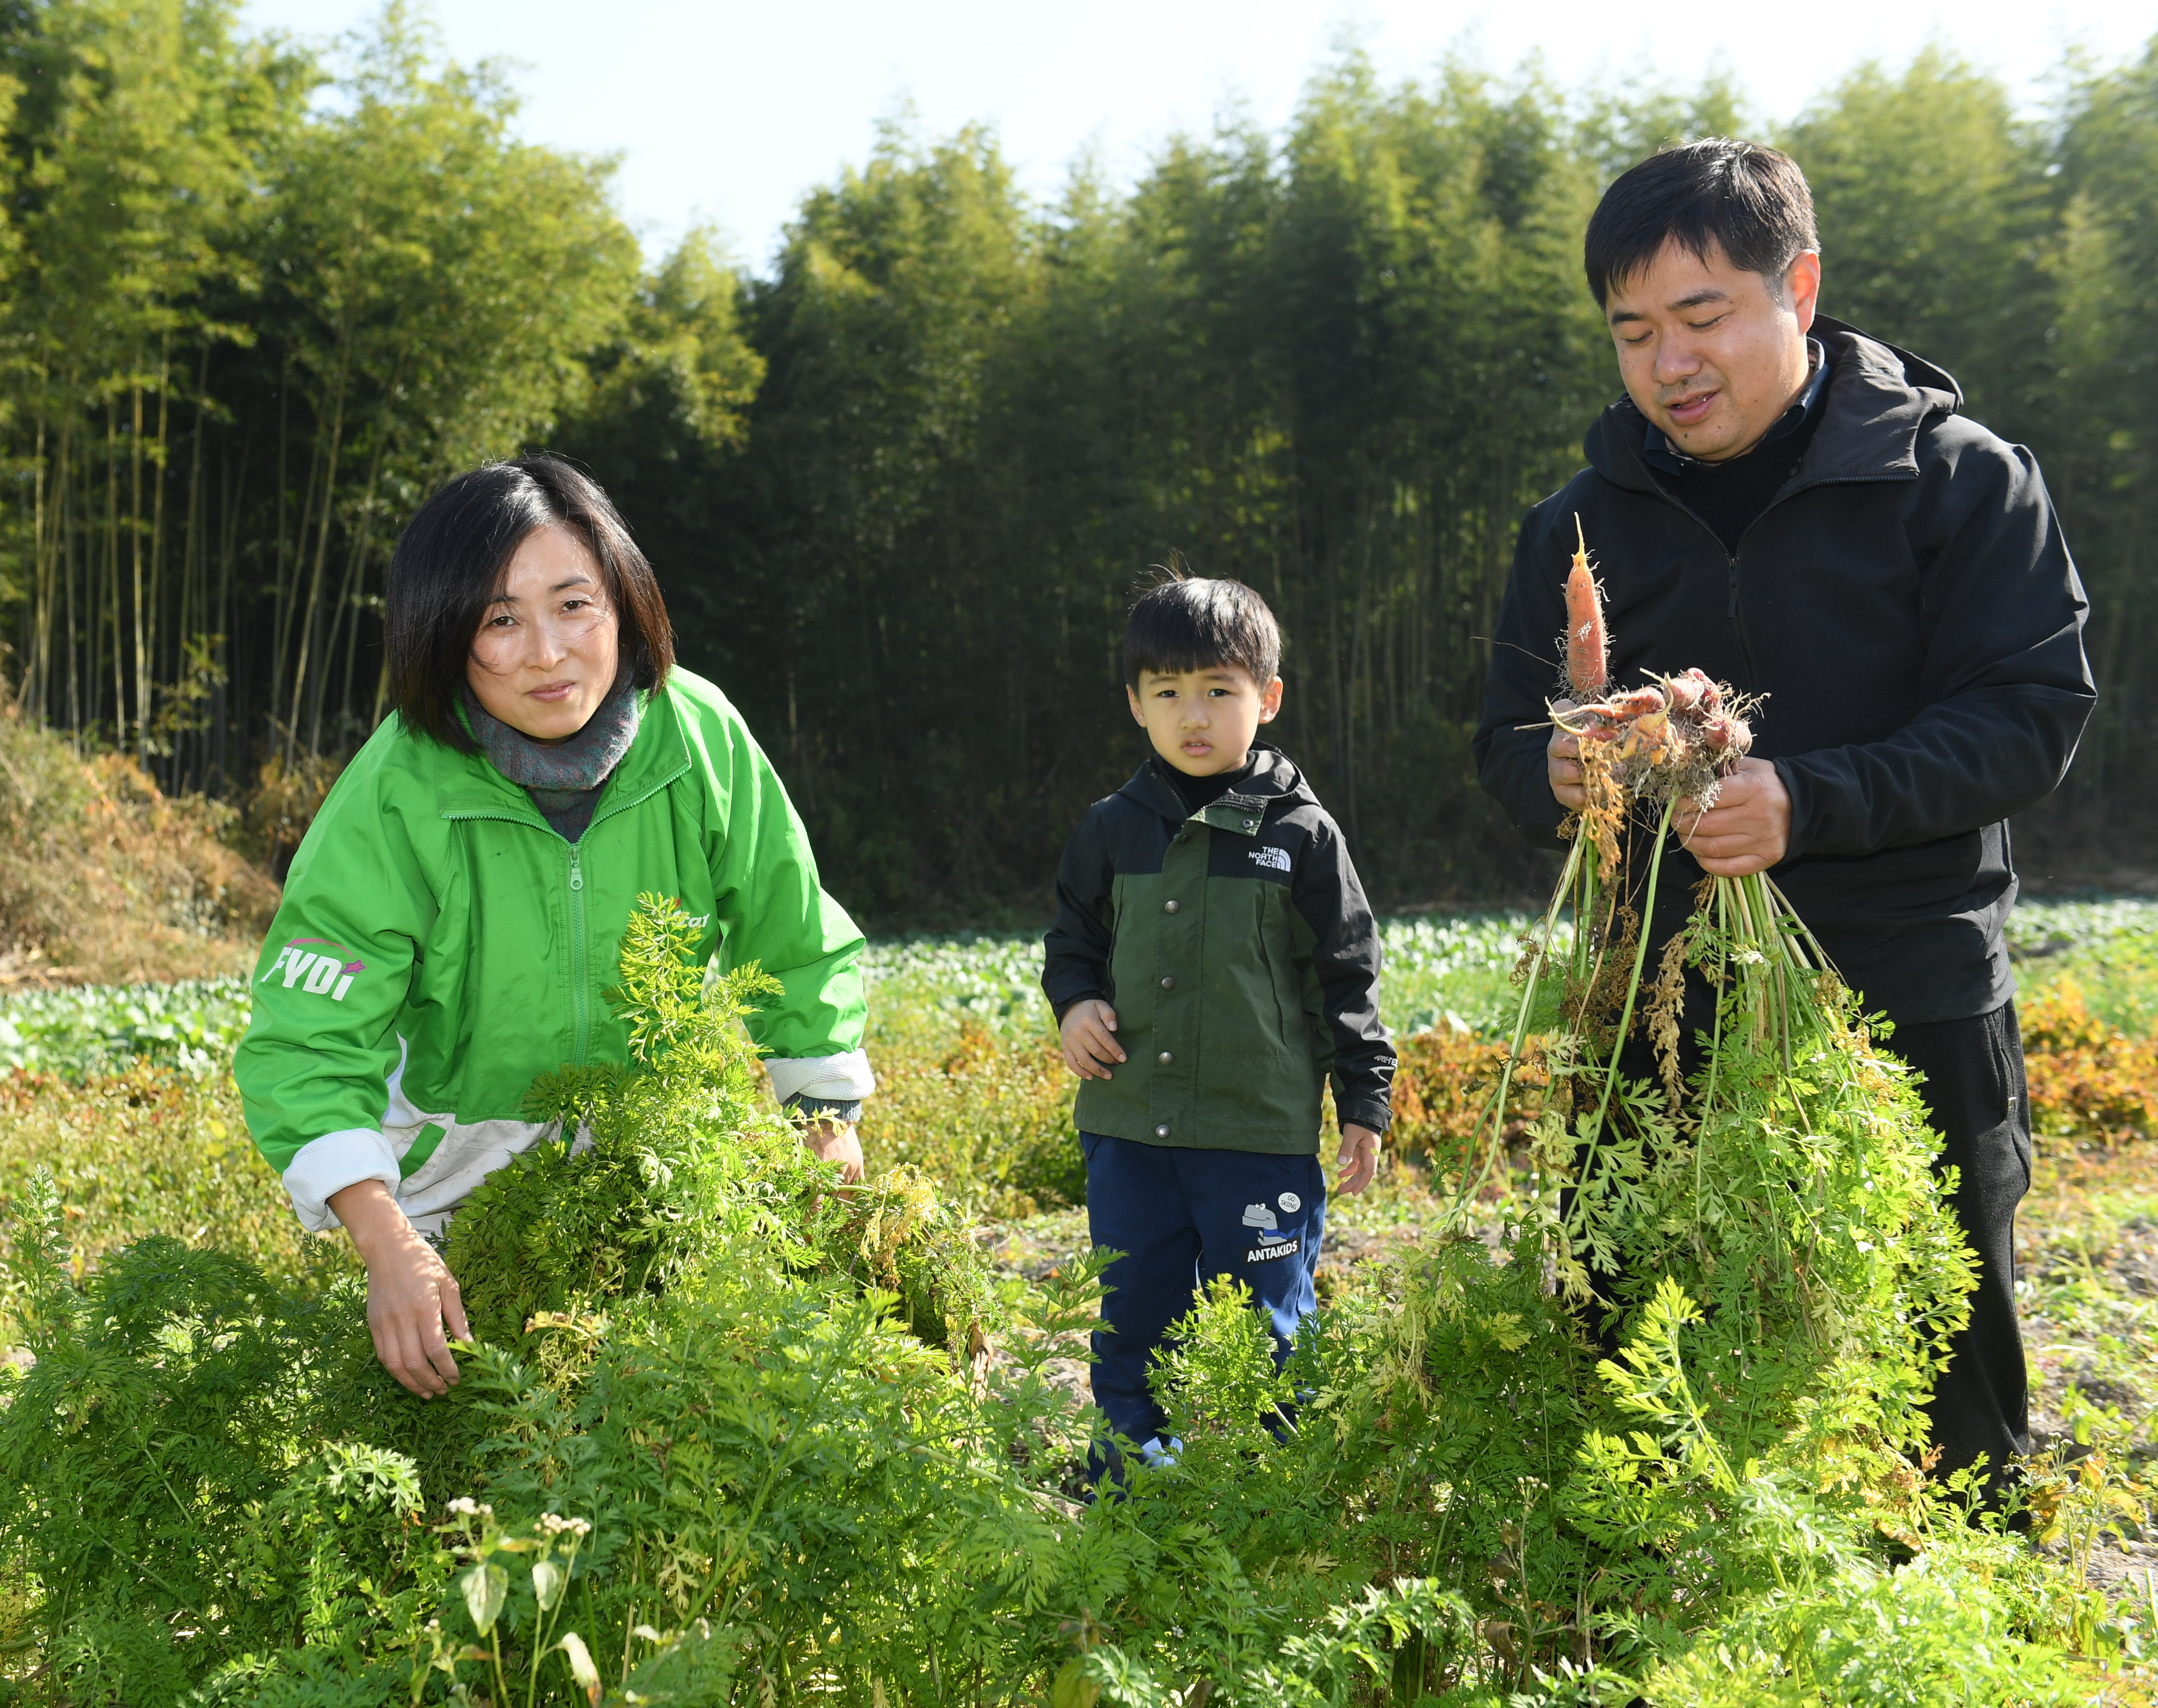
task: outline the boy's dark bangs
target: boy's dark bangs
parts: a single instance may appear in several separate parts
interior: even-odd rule
[[[1253,668],[1248,659],[1240,655],[1242,649],[1227,642],[1225,637],[1187,633],[1163,638],[1159,645],[1128,648],[1128,672],[1133,676],[1146,670],[1167,675],[1219,668],[1231,663]]]
[[[1236,581],[1185,578],[1149,589],[1133,606],[1128,623],[1124,654],[1127,684],[1135,688],[1143,671],[1173,674],[1233,665],[1245,668],[1262,686],[1278,673],[1279,630],[1262,597]]]

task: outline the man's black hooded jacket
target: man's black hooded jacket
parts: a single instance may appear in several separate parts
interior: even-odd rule
[[[1907,1024],[1965,1018],[1994,1009],[2013,994],[2001,927],[2016,893],[2006,819],[2057,787],[2096,698],[2081,640],[2087,602],[2034,459],[1958,413],[1962,394],[1950,376],[1921,359],[1824,317],[1814,325],[1831,368],[1805,455],[1733,552],[1660,486],[1643,460],[1649,422],[1628,399],[1608,407],[1585,440],[1589,467],[1531,512],[1522,529],[1497,632],[1475,751],[1483,783],[1531,842],[1554,847],[1562,813],[1546,781],[1547,700],[1559,694],[1564,586],[1579,518],[1604,588],[1614,688],[1694,667],[1767,700],[1754,720],[1754,756],[1773,761],[1792,800],[1789,853],[1772,875],[1868,1006]],[[1674,929],[1701,872],[1675,846],[1665,857],[1655,931]]]

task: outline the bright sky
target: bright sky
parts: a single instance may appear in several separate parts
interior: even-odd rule
[[[1097,0],[1056,6],[993,0],[433,0],[431,10],[452,56],[511,61],[528,137],[558,147],[620,155],[619,202],[653,253],[700,220],[718,224],[741,256],[763,269],[800,194],[868,154],[876,121],[910,104],[932,136],[979,119],[993,125],[1030,191],[1052,195],[1076,154],[1092,146],[1117,180],[1134,179],[1162,141],[1181,130],[1204,132],[1231,101],[1272,128],[1292,114],[1302,84],[1350,32],[1391,81],[1426,74],[1453,49],[1503,73],[1536,54],[1562,87],[1634,80],[1689,88],[1717,68],[1733,73],[1760,119],[1788,119],[1859,62],[1874,57],[1899,69],[1931,36],[1976,65],[2007,75],[2028,105],[2043,102],[2048,76],[2073,48],[2117,61],[2158,34],[2158,0],[1815,0],[1810,5],[1636,8],[1567,0],[1461,4],[1412,0]],[[374,0],[246,0],[251,25],[327,39],[374,13]]]

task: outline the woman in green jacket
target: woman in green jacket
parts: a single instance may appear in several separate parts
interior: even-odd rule
[[[534,1076],[562,1065],[626,1059],[627,1031],[603,1000],[635,898],[647,890],[676,897],[726,968],[756,962],[785,988],[751,1023],[779,1097],[805,1117],[804,1143],[855,1179],[862,1165],[853,1124],[873,1081],[862,1049],[861,932],[822,889],[803,828],[768,760],[720,690],[673,665],[671,630],[653,572],[602,490],[561,460],[530,456],[458,476],[423,504],[398,542],[386,581],[390,716],[339,777],[297,853],[256,976],[253,1018],[235,1064],[251,1133],[310,1229],[343,1225],[368,1268],[369,1324],[381,1362],[415,1393],[439,1395],[458,1379],[447,1340],[467,1335],[456,1282],[429,1239],[486,1174],[556,1130],[522,1118],[522,1098]]]

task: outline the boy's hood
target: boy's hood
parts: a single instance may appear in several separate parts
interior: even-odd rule
[[[1250,751],[1250,773],[1238,785],[1197,813],[1191,812],[1149,758],[1118,792],[1177,825],[1195,818],[1226,829],[1254,834],[1271,806],[1284,797],[1317,806],[1317,798],[1298,767],[1273,745],[1254,740]]]

